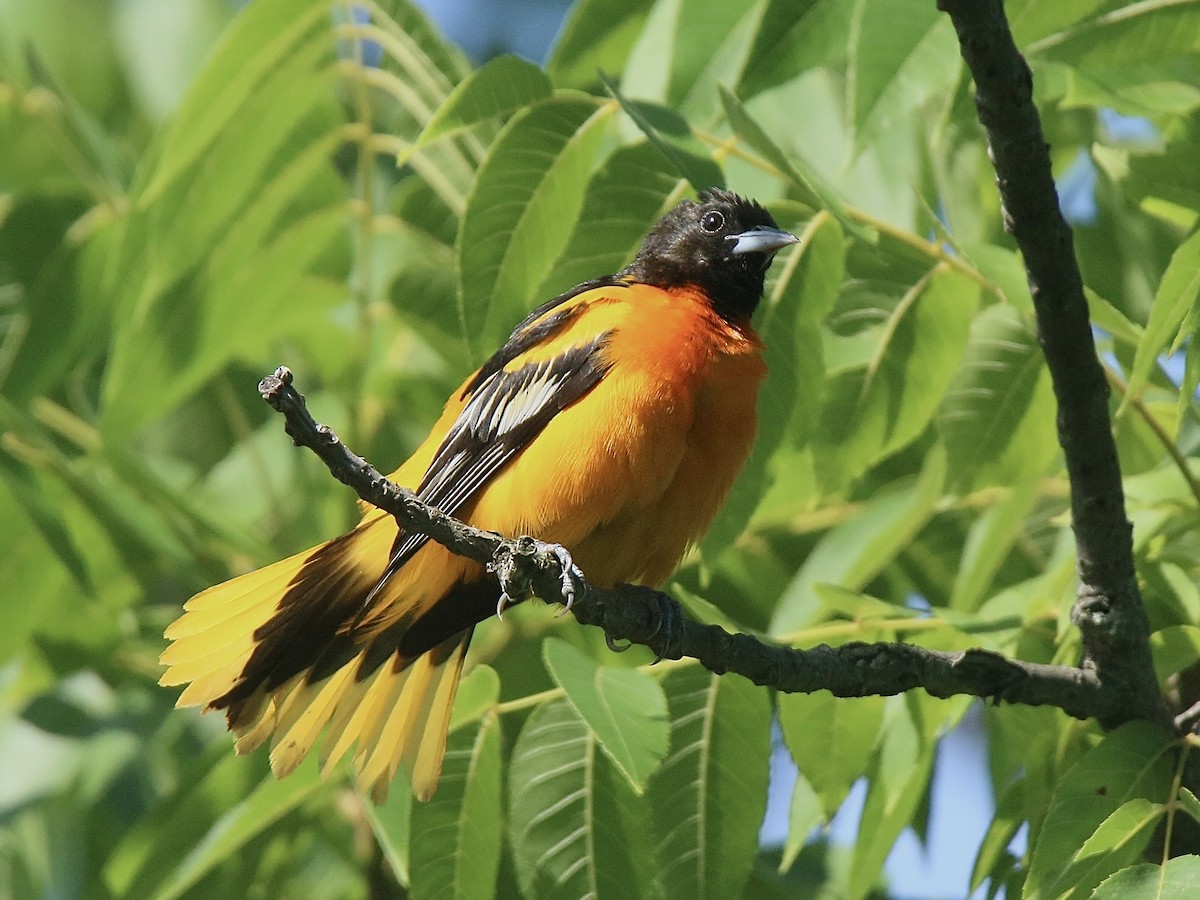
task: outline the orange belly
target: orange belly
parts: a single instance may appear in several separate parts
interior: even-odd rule
[[[566,546],[591,582],[601,587],[621,582],[661,583],[710,524],[750,452],[756,430],[756,399],[765,368],[754,333],[735,328],[714,315],[702,299],[676,294],[659,310],[640,309],[654,328],[636,328],[632,322],[613,336],[613,370],[583,402],[560,412],[530,447],[490,484],[464,518],[473,524],[510,535],[528,534]]]

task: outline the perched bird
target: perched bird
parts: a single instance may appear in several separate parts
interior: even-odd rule
[[[511,536],[528,534],[563,546],[594,586],[662,583],[711,521],[748,456],[756,432],[756,397],[766,369],[751,322],[773,254],[798,239],[779,228],[763,206],[716,188],[677,205],[650,232],[633,262],[619,273],[583,283],[533,310],[492,357],[454,392],[426,440],[391,477],[430,504],[472,525]],[[223,711],[241,754],[271,739],[271,769],[281,778],[298,766],[324,729],[323,774],[352,749],[360,783],[379,800],[402,764],[416,796],[427,800],[437,787],[455,693],[474,625],[496,612],[500,586],[479,564],[451,553],[422,534],[401,531],[392,517],[370,506],[357,527],[338,538],[197,594],[167,631],[162,685],[187,685],[176,705]]]

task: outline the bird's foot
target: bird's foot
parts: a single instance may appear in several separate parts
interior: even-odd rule
[[[504,612],[510,605],[532,595],[530,566],[540,569],[557,569],[560,574],[559,591],[563,608],[557,615],[562,615],[571,609],[577,595],[577,586],[585,581],[583,573],[574,563],[570,552],[562,545],[545,543],[525,536],[501,546],[487,569],[499,579],[502,592],[496,607],[497,616],[502,619]],[[547,602],[560,598],[546,597]],[[527,562],[518,562],[518,557],[524,558]]]
[[[654,619],[652,629],[643,643],[653,642],[656,637],[658,647],[652,665],[656,664],[672,654],[673,647],[682,635],[684,619],[682,609],[677,601],[664,594],[655,592],[657,607],[653,613]],[[618,643],[618,639],[606,633],[605,640],[609,650],[620,653],[629,649],[633,642]]]

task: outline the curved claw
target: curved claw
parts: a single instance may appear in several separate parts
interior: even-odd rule
[[[503,615],[508,606],[513,603],[512,599],[507,592],[502,590],[501,594],[497,603],[496,610],[497,619],[503,620]]]
[[[611,651],[615,653],[622,653],[628,650],[633,645],[632,641],[627,641],[623,646],[618,644],[615,639],[606,633],[605,636],[605,640],[606,644]]]
[[[583,573],[574,563],[570,553],[564,546],[557,544],[550,545],[550,551],[560,563],[562,569],[561,582],[561,591],[564,606],[562,610],[556,614],[556,618],[563,616],[572,608],[576,595],[575,582],[583,579]]]
[[[658,620],[651,637],[662,635],[661,649],[657,652],[651,666],[659,663],[670,654],[673,643],[682,635],[682,611],[677,601],[665,595],[660,595],[659,602]]]

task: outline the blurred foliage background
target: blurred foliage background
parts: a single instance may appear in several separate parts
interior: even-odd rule
[[[580,280],[623,266],[656,216],[697,189],[720,183],[763,200],[804,242],[776,264],[759,322],[771,365],[757,450],[725,511],[671,586],[693,616],[795,645],[895,638],[944,649],[983,646],[1034,661],[1074,663],[1080,648],[1066,616],[1074,593],[1074,559],[1052,401],[1020,261],[1002,230],[991,173],[953,31],[931,0],[580,0],[541,66],[503,55],[476,66],[408,1],[0,0],[0,771],[0,890],[13,897],[848,896],[886,895],[882,864],[903,829],[925,834],[937,743],[972,708],[968,699],[783,697],[684,664],[646,669],[646,654],[609,655],[598,636],[531,603],[478,632],[443,785],[432,804],[413,806],[399,784],[386,805],[371,808],[346,775],[321,784],[310,767],[275,783],[262,754],[236,759],[220,722],[172,710],[173,694],[156,686],[162,630],[194,591],[337,534],[356,518],[352,496],[288,441],[253,386],[280,362],[294,369],[316,415],[384,470],[400,463],[423,435],[449,392],[533,304]],[[1113,391],[1113,410],[1161,678],[1182,704],[1194,700],[1200,616],[1196,413],[1200,176],[1200,2],[1009,1],[1008,16],[1030,62]],[[1173,782],[1173,745],[1137,726],[1108,735],[1050,709],[988,708],[984,714],[996,816],[978,850],[970,890],[1038,897],[1126,891],[1153,828],[1177,814],[1200,818],[1200,802]],[[774,720],[798,767],[784,845],[759,847]],[[825,826],[864,777],[867,804],[851,848],[830,848]],[[1170,880],[1197,877],[1187,858],[1172,863]],[[1096,794],[1098,772],[1121,788]]]

